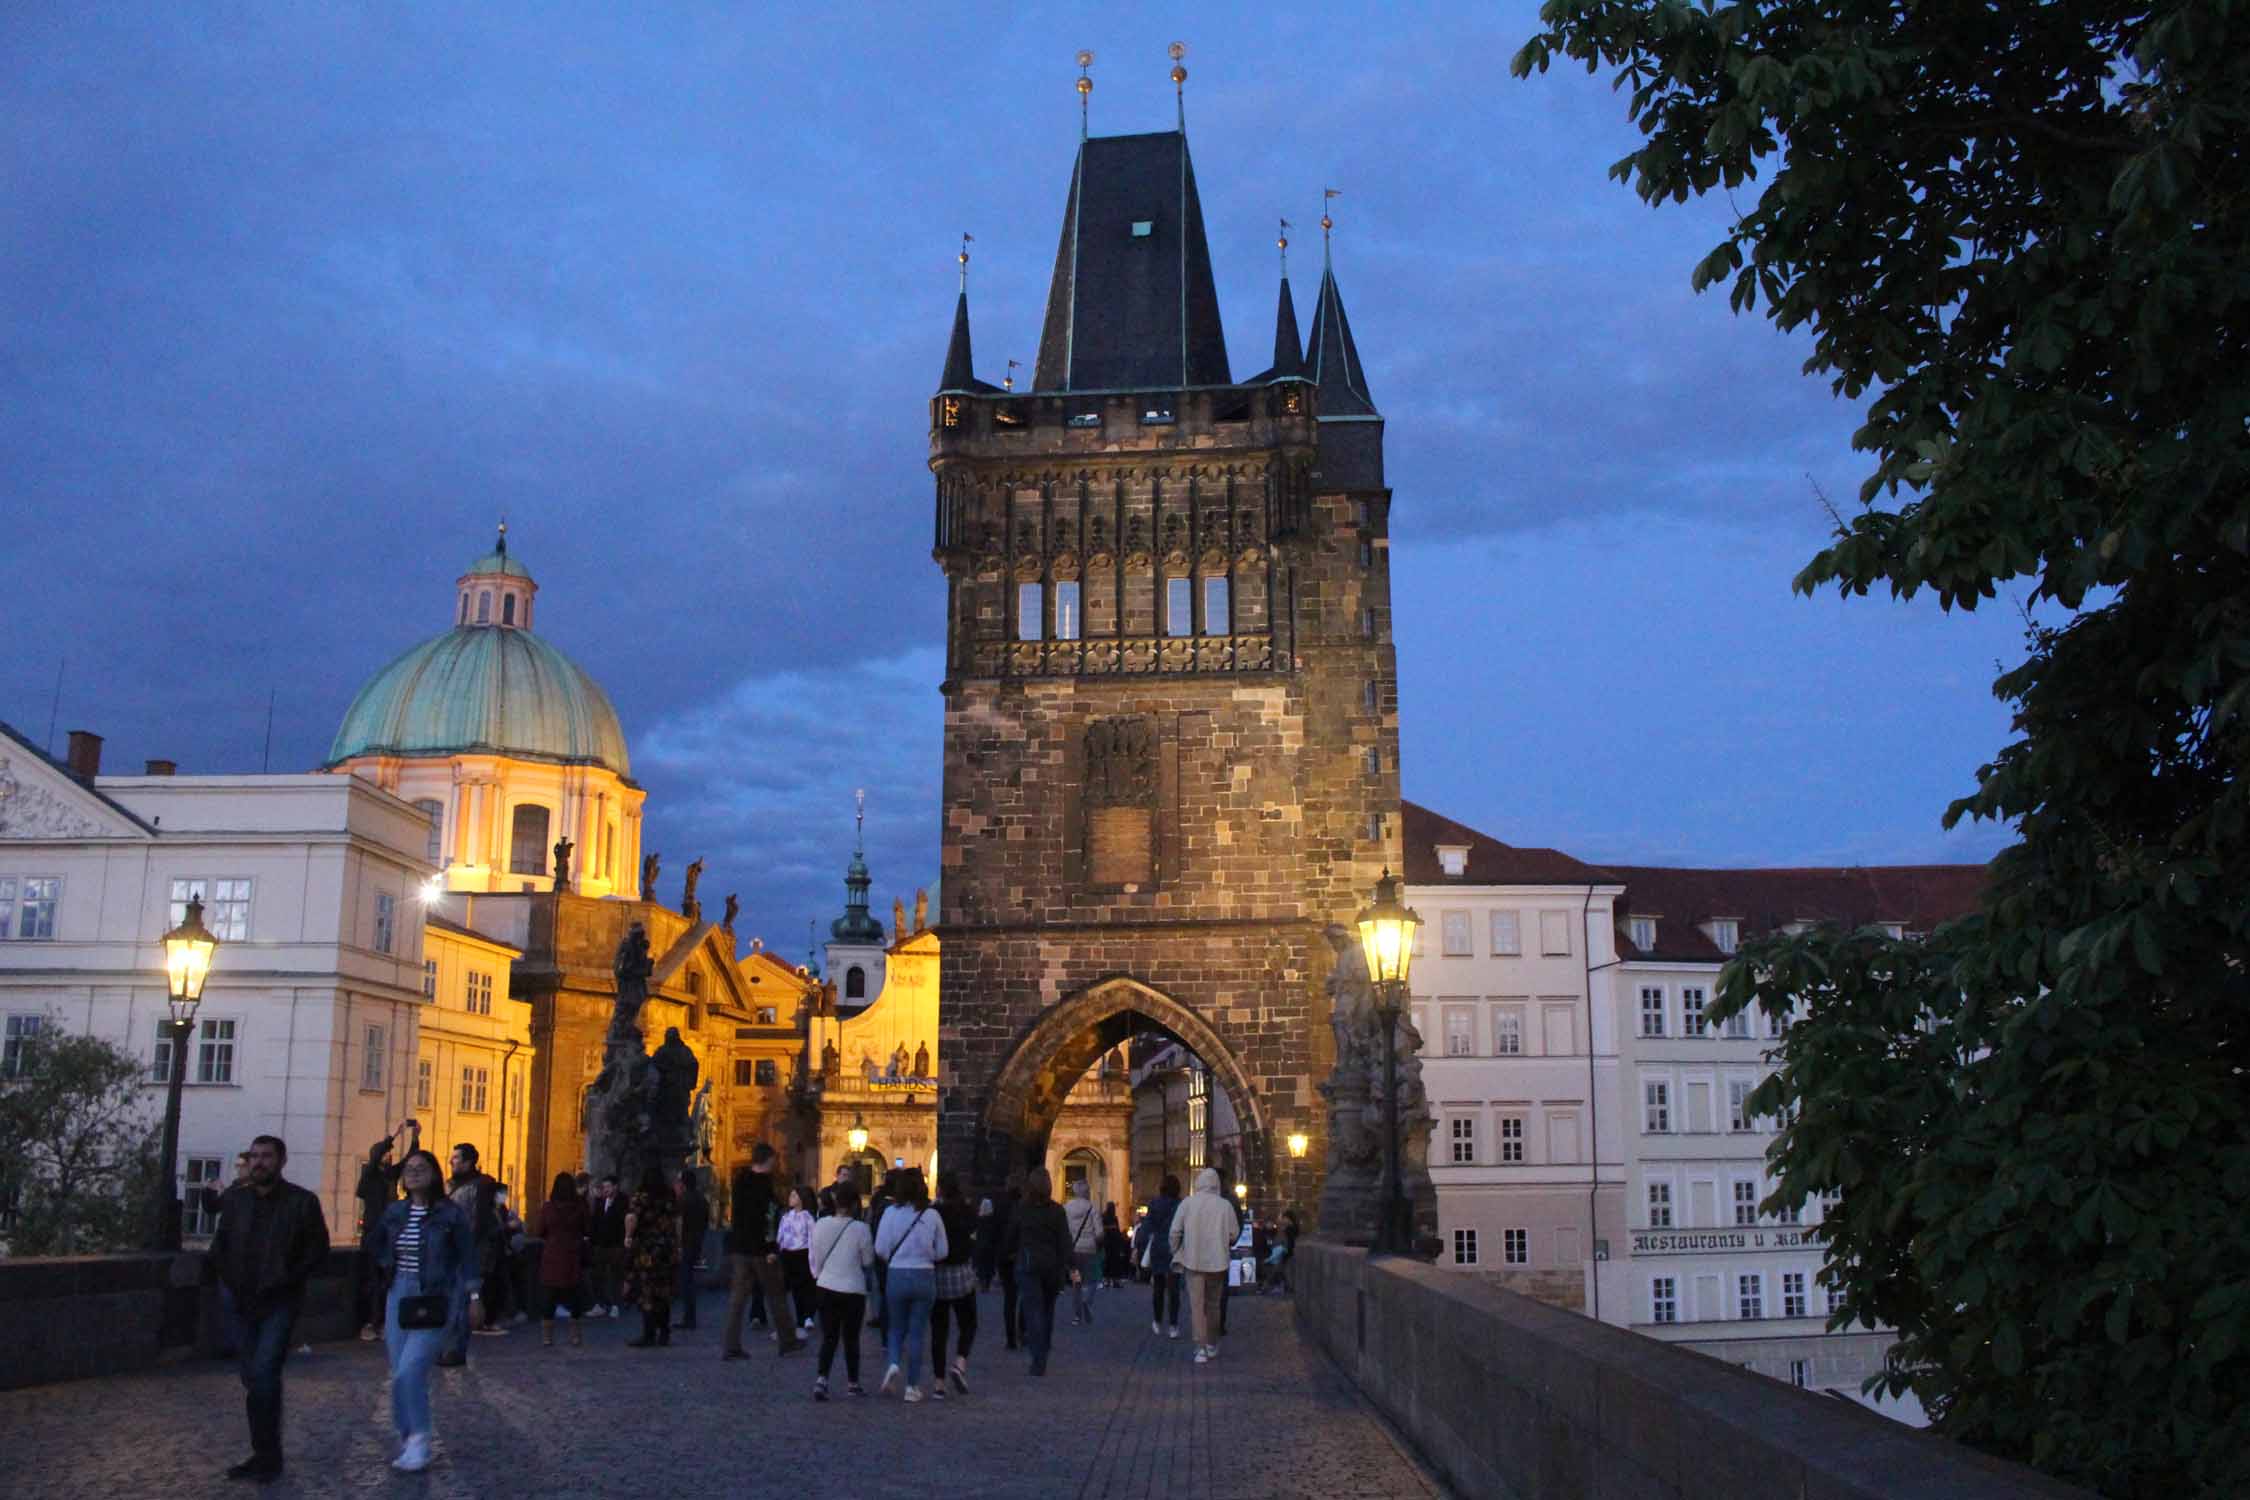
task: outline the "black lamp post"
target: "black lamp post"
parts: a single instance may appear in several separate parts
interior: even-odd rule
[[[154,1251],[177,1251],[181,1246],[182,1208],[173,1190],[187,1052],[195,1012],[200,1002],[217,940],[203,925],[201,898],[190,897],[183,921],[162,937],[169,991],[170,1073],[159,1161],[153,1189],[152,1218],[148,1248]]]
[[[1370,1250],[1370,1255],[1402,1255],[1412,1253],[1411,1206],[1405,1196],[1402,1178],[1402,1141],[1397,1078],[1396,1026],[1407,997],[1409,972],[1419,917],[1399,899],[1398,882],[1386,868],[1376,887],[1372,903],[1356,920],[1384,1036],[1387,1177],[1383,1209]]]

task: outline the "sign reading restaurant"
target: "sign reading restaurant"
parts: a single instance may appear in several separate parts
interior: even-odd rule
[[[1632,1237],[1632,1253],[1639,1255],[1817,1248],[1821,1242],[1817,1229],[1745,1229],[1736,1230],[1635,1232]]]

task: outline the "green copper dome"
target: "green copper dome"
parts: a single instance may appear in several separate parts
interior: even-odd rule
[[[506,553],[503,536],[500,549],[489,553],[473,562],[465,572],[469,575],[500,575],[527,578],[531,576],[526,566]]]
[[[523,629],[465,625],[414,646],[376,674],[358,694],[343,719],[327,758],[330,766],[360,755],[435,756],[469,753],[604,766],[621,776],[630,775],[626,742],[616,711],[599,685],[563,653]],[[490,560],[521,571],[521,565],[503,557]],[[480,563],[474,572],[500,572],[500,567]]]

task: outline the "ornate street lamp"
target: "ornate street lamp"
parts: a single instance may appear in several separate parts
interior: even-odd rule
[[[173,1189],[188,1044],[218,939],[203,926],[201,898],[189,897],[183,921],[161,938],[169,990],[170,1072],[158,1170],[155,1177],[149,1249],[156,1251],[176,1251],[181,1247],[182,1209]]]
[[[1309,1137],[1301,1132],[1290,1134],[1287,1138],[1287,1148],[1290,1156],[1294,1159],[1302,1160],[1307,1156],[1309,1149]]]
[[[1386,1101],[1387,1186],[1383,1210],[1369,1254],[1408,1254],[1412,1251],[1411,1208],[1402,1189],[1402,1142],[1397,1080],[1396,1027],[1406,1002],[1415,931],[1420,926],[1418,915],[1400,901],[1397,881],[1386,868],[1378,882],[1371,905],[1358,916],[1357,925],[1379,1016],[1383,1024]]]
[[[852,1152],[861,1153],[868,1149],[869,1133],[864,1124],[863,1116],[856,1112],[853,1126],[846,1133],[847,1142]]]

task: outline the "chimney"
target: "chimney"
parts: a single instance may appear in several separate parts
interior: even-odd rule
[[[176,761],[168,759],[147,759],[144,773],[149,776],[175,776],[177,771]]]
[[[68,746],[66,756],[66,765],[71,774],[81,780],[90,783],[99,775],[103,737],[87,731],[74,729],[68,732]]]

